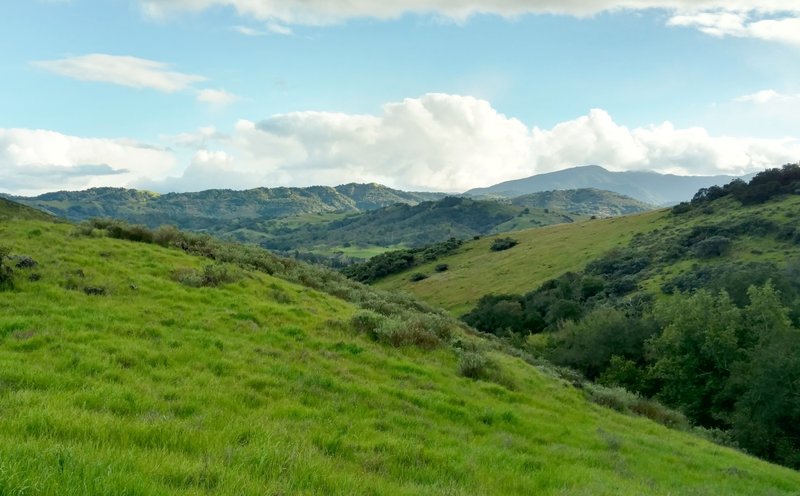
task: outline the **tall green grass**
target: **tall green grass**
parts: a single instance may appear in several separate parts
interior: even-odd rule
[[[328,294],[266,274],[223,263],[232,276],[215,286],[184,284],[175,271],[203,273],[210,260],[168,248],[107,238],[70,235],[71,226],[34,221],[0,221],[0,239],[16,255],[28,255],[39,263],[35,268],[15,269],[15,290],[0,293],[0,495],[131,494],[437,494],[460,495],[491,494],[696,494],[796,494],[800,475],[642,419],[623,415],[588,402],[583,392],[517,359],[485,346],[483,354],[502,374],[502,381],[464,377],[465,358],[453,347],[393,346],[350,328],[358,308]],[[86,286],[104,288],[104,295],[85,294]],[[401,323],[392,322],[385,332],[396,332]]]

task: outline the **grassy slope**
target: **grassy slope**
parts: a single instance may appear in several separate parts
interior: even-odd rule
[[[17,220],[51,220],[55,221],[56,219],[47,213],[36,210],[0,197],[0,221]]]
[[[507,251],[492,252],[489,247],[495,237],[506,237],[510,234],[488,237],[466,243],[456,254],[441,258],[427,265],[414,268],[411,272],[421,272],[431,275],[427,279],[417,282],[409,281],[409,271],[390,276],[375,285],[381,288],[406,290],[426,301],[459,315],[471,309],[482,296],[489,293],[523,293],[535,288],[545,281],[568,271],[582,269],[586,262],[616,246],[625,245],[635,233],[656,229],[666,224],[666,211],[661,210],[630,216],[599,220],[594,220],[527,230],[511,233],[510,237],[519,240],[519,245]],[[447,263],[450,270],[436,274],[433,269],[439,263]]]
[[[512,391],[498,385],[459,377],[454,352],[390,348],[352,334],[342,325],[355,309],[341,301],[260,273],[243,272],[240,281],[218,288],[189,288],[171,280],[175,268],[202,266],[206,261],[173,250],[105,238],[70,237],[70,226],[36,221],[0,221],[0,238],[16,252],[36,258],[42,279],[33,283],[18,269],[16,290],[0,294],[0,494],[562,494],[796,494],[800,474],[710,444],[697,438],[590,404],[574,389],[511,357],[493,355],[516,386]],[[109,287],[110,294],[100,298],[62,287],[82,269],[83,283]]]

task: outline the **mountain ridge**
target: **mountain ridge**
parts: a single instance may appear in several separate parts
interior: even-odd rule
[[[503,182],[487,187],[471,189],[463,194],[473,196],[498,196],[510,198],[526,194],[552,190],[562,190],[586,188],[594,188],[612,191],[654,205],[669,205],[689,200],[697,190],[715,185],[722,185],[740,177],[727,175],[703,176],[683,176],[671,174],[661,174],[650,171],[628,171],[618,172],[610,171],[599,165],[585,165]]]

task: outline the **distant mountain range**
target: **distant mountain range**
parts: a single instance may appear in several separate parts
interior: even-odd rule
[[[332,212],[358,213],[400,203],[414,205],[424,201],[440,199],[447,195],[441,193],[405,192],[377,184],[348,184],[335,187],[318,186],[303,188],[259,188],[241,191],[223,189],[189,193],[159,194],[140,190],[116,188],[95,188],[83,191],[63,191],[31,197],[6,196],[11,200],[75,221],[99,217],[117,218],[153,227],[169,223],[185,229],[216,231],[220,224]]]
[[[612,191],[654,205],[667,205],[689,200],[699,189],[715,185],[725,185],[738,176],[719,175],[715,176],[682,176],[644,171],[613,172],[596,165],[589,165],[536,175],[526,178],[504,182],[488,187],[469,190],[465,195],[513,198],[527,194],[546,191],[591,188]],[[752,176],[746,176],[742,178],[747,180]]]
[[[334,188],[328,187],[256,189],[244,191],[210,190],[197,193],[174,193],[161,195],[145,191],[115,188],[97,188],[84,191],[50,193],[31,198],[9,197],[18,202],[75,221],[98,217],[117,218],[151,227],[167,224],[261,245],[270,249],[288,252],[300,251],[328,255],[342,253],[358,258],[364,258],[386,249],[401,246],[416,247],[445,240],[451,237],[462,238],[570,222],[591,216],[606,217],[645,211],[654,206],[612,192],[590,189],[542,192],[513,198],[474,199],[466,197],[447,197],[439,193],[417,193],[400,191],[376,184],[348,184]]]

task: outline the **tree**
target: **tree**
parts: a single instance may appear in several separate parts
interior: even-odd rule
[[[761,288],[753,286],[748,291],[750,302],[744,315],[749,340],[754,344],[747,360],[740,363],[733,370],[727,392],[737,399],[731,419],[733,437],[740,446],[755,455],[800,469],[800,331],[792,328],[787,309],[782,305],[780,295],[768,282]]]
[[[680,408],[693,420],[705,426],[715,427],[724,426],[725,413],[731,409],[723,394],[733,365],[744,358],[745,352],[741,346],[741,314],[726,293],[722,292],[715,295],[701,289],[691,296],[680,295],[656,304],[653,315],[663,328],[663,332],[648,344],[654,361],[650,374],[662,384],[658,395],[665,403]]]
[[[586,317],[577,322],[567,321],[551,339],[552,347],[550,358],[554,363],[571,367],[581,371],[590,379],[595,379],[606,371],[614,356],[621,358],[643,362],[645,341],[653,335],[656,329],[645,320],[630,318],[622,311],[611,307],[599,307],[587,314]]]

